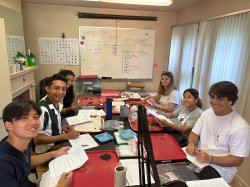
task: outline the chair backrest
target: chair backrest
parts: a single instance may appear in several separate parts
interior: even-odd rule
[[[47,92],[46,92],[45,88],[48,84],[50,77],[46,77],[40,81],[39,84],[40,99],[42,99],[45,95],[46,97]]]

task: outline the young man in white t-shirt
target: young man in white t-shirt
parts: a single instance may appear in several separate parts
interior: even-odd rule
[[[244,158],[248,156],[249,152],[249,124],[235,111],[232,108],[238,98],[238,90],[235,84],[228,81],[222,81],[211,86],[209,92],[211,108],[203,112],[191,132],[188,138],[188,145],[186,149],[187,153],[195,155],[200,163],[209,163],[212,168],[216,170],[219,174],[227,183],[231,182],[237,171],[236,167],[240,166],[243,162]]]

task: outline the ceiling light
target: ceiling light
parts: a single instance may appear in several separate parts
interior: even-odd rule
[[[113,3],[128,4],[143,5],[160,6],[168,6],[172,4],[172,0],[87,0],[90,1],[95,1],[104,2]]]

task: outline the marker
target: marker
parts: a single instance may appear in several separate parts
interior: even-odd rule
[[[101,77],[101,79],[112,79],[112,77]]]

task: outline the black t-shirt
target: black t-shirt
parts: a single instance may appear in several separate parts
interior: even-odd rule
[[[71,107],[72,102],[73,104],[74,99],[74,95],[73,86],[71,86],[67,89],[66,94],[63,100],[63,104],[64,106],[62,107],[66,108]]]
[[[26,149],[28,150],[26,154],[18,150],[11,145],[6,141],[2,141],[4,142],[0,142],[0,186],[3,187],[34,187],[37,185],[36,184],[29,181],[28,176],[30,174],[31,164],[31,157],[30,148]]]
[[[73,86],[72,86],[68,88],[66,92],[66,94],[63,100],[63,106],[64,104],[63,108],[67,108],[71,107],[72,104],[74,100],[74,95]],[[62,115],[63,119],[64,118],[71,116],[74,116],[75,114],[75,112],[73,111],[69,111],[71,112],[67,112],[67,113]]]

